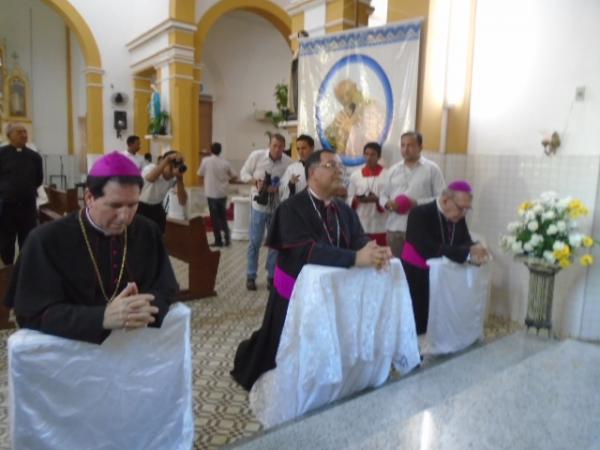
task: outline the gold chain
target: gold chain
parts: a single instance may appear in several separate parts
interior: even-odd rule
[[[115,297],[123,276],[127,252],[127,227],[125,228],[124,237],[123,253],[119,276],[112,296],[109,298],[105,290],[99,269],[91,247],[83,221],[83,215],[84,209],[80,209],[79,222],[84,239],[101,289],[103,295],[108,304],[115,298]]]

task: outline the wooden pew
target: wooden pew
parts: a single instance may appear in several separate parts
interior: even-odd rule
[[[66,191],[61,191],[53,187],[48,186],[44,186],[48,200],[48,203],[44,204],[39,207],[39,215],[40,223],[44,223],[49,221],[58,219],[71,212],[79,209],[79,204],[77,196],[77,191],[74,189],[69,189]]]
[[[208,244],[204,222],[202,217],[196,217],[187,222],[173,219],[167,219],[165,234],[165,242],[169,254],[176,258],[189,263],[189,289],[178,292],[177,300],[191,300],[216,295],[215,288],[216,279],[220,257],[220,251],[211,251]]]
[[[9,321],[9,309],[3,305],[6,292],[7,291],[13,267],[14,266],[10,265],[4,267],[0,269],[0,329],[10,329],[15,327],[14,323]]]

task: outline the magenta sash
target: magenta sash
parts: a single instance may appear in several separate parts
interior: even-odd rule
[[[278,294],[288,300],[290,299],[292,294],[296,279],[285,272],[276,265],[274,276],[274,286]]]
[[[421,256],[413,245],[406,241],[404,243],[403,250],[401,255],[401,259],[414,266],[423,269],[428,269],[429,267],[425,259]]]

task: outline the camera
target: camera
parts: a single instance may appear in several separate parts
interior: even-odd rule
[[[265,177],[262,185],[257,195],[254,196],[254,200],[256,203],[264,206],[268,204],[270,199],[270,194],[266,189],[271,186],[272,182],[271,174],[265,172]]]
[[[175,160],[171,160],[171,164],[172,164],[174,168],[178,170],[181,175],[187,171],[187,167],[183,162],[183,160],[179,159],[173,159]]]

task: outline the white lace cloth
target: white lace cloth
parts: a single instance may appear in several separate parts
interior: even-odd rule
[[[182,304],[176,304],[169,311],[160,329],[150,328],[131,331],[115,331],[100,345],[61,338],[26,329],[19,330],[8,338],[9,372],[9,405],[12,449],[61,449],[159,449],[188,450],[193,446],[193,427],[190,334],[190,309]]]
[[[459,351],[472,344],[483,336],[485,314],[490,291],[491,277],[491,266],[487,264],[480,267],[468,264],[458,264],[444,257],[427,260],[429,266],[430,300],[427,332],[423,352],[427,354],[445,354]]]
[[[406,280],[400,261],[394,258],[388,271],[363,268],[344,269],[312,265],[305,266],[296,282],[291,299],[276,358],[277,367],[261,376],[250,391],[250,405],[256,416],[267,428],[299,416],[306,412],[371,386],[379,386],[387,380],[392,365],[404,375],[420,363],[412,306]]]

